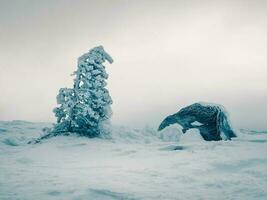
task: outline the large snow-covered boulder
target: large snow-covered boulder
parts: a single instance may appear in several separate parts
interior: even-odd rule
[[[224,107],[220,105],[209,103],[195,103],[183,108],[178,112],[165,118],[160,125],[158,129],[159,131],[170,125],[177,123],[182,126],[183,133],[192,128],[197,128],[204,140],[209,141],[216,141],[224,139],[225,140],[230,140],[231,138],[236,136],[230,124],[228,115]]]

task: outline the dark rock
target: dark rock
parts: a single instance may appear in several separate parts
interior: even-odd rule
[[[236,137],[236,136],[231,126],[228,118],[227,113],[223,106],[209,103],[196,103],[183,108],[178,112],[165,118],[160,125],[158,129],[159,131],[170,125],[177,123],[182,126],[184,134],[188,129],[195,128],[199,129],[200,133],[204,140],[209,141],[216,141],[224,139],[229,141],[232,137]]]

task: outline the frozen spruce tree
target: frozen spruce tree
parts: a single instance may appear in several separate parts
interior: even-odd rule
[[[97,137],[103,135],[107,135],[109,131],[107,127],[111,113],[111,108],[112,100],[107,89],[106,88],[108,75],[103,64],[107,60],[110,64],[114,60],[105,52],[103,46],[99,46],[92,49],[78,58],[78,68],[73,75],[75,76],[73,88],[61,88],[57,97],[58,106],[53,111],[57,119],[57,121],[50,133],[56,135],[63,133],[78,133],[78,134],[90,137]]]

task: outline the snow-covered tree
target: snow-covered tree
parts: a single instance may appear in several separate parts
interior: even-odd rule
[[[91,137],[96,137],[102,134],[107,134],[108,130],[105,128],[111,116],[111,108],[112,100],[107,89],[105,87],[107,84],[106,80],[108,75],[103,64],[106,60],[111,64],[114,60],[105,52],[103,46],[99,46],[92,49],[87,53],[83,54],[78,60],[78,68],[73,75],[75,76],[73,88],[61,88],[57,97],[57,102],[59,106],[53,110],[57,118],[57,122],[54,126],[52,132],[57,133],[72,132]]]

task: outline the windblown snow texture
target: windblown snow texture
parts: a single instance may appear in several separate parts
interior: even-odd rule
[[[61,88],[57,97],[57,103],[60,105],[53,110],[57,118],[57,122],[52,131],[55,134],[65,132],[73,132],[90,137],[95,137],[101,134],[104,135],[108,134],[108,130],[106,125],[111,115],[111,108],[112,100],[107,89],[104,87],[107,85],[106,80],[108,75],[103,64],[106,60],[110,63],[113,62],[112,58],[105,52],[102,46],[98,46],[78,58],[78,69],[74,73],[75,76],[73,88]]]
[[[188,133],[180,137],[179,126],[170,126],[159,132],[150,128],[140,129],[132,129],[128,127],[112,127],[112,139],[106,139],[79,137],[75,135],[54,137],[37,145],[28,145],[27,142],[32,138],[38,137],[44,126],[51,126],[51,124],[35,123],[20,121],[0,122],[0,200],[155,200],[174,200],[181,199],[198,200],[202,199],[209,200],[223,200],[227,199],[238,200],[267,200],[267,160],[266,156],[267,148],[267,136],[266,131],[252,131],[242,130],[238,137],[230,141],[205,142],[201,137],[196,129],[188,130]]]
[[[168,126],[176,123],[180,124],[183,128],[183,133],[185,133],[188,129],[195,128],[199,129],[200,133],[204,140],[210,141],[214,140],[215,141],[226,139],[224,140],[230,139],[236,136],[230,124],[228,116],[226,111],[224,107],[220,105],[208,103],[196,103],[181,109],[180,111],[175,114],[166,117],[160,125],[158,130],[161,130]]]

